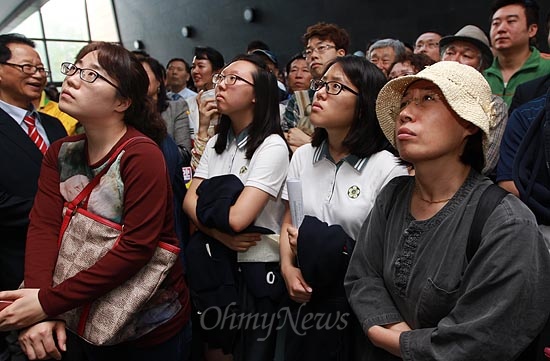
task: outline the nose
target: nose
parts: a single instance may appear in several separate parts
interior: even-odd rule
[[[403,108],[400,111],[398,116],[395,123],[402,124],[409,122],[412,122],[414,118],[416,108],[412,106],[414,103],[415,107],[417,104],[415,100],[413,100]]]
[[[77,73],[76,73],[72,75],[66,75],[64,80],[64,84],[67,84],[74,88],[77,84],[80,79],[78,75],[77,77]]]
[[[218,89],[222,90],[226,89],[227,85],[225,82],[225,79],[224,79],[218,83],[214,85],[215,89]]]
[[[325,99],[327,94],[326,91],[326,87],[324,86],[323,85],[320,89],[315,92],[315,98],[320,99]]]

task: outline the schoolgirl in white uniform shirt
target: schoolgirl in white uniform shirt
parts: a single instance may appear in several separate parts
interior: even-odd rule
[[[308,314],[317,317],[334,317],[327,321],[341,327],[313,327],[298,331],[287,330],[286,357],[290,360],[352,360],[353,337],[361,337],[360,329],[354,326],[354,317],[345,296],[343,285],[345,271],[349,255],[364,221],[369,213],[380,190],[394,177],[407,174],[407,170],[388,149],[391,149],[381,130],[376,117],[375,108],[376,97],[385,82],[385,78],[378,68],[363,58],[352,56],[336,58],[329,66],[321,79],[312,81],[311,87],[316,91],[312,104],[311,123],[316,127],[311,143],[297,149],[291,160],[288,177],[302,180],[303,207],[306,218],[299,230],[291,224],[290,210],[286,210],[280,241],[281,267],[290,297],[295,303],[296,316],[306,320]],[[347,315],[347,319],[338,320],[338,316]],[[332,251],[338,241],[342,244]]]

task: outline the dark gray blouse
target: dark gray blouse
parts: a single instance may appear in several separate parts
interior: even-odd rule
[[[511,360],[528,345],[541,329],[550,311],[550,255],[539,232],[535,218],[528,208],[513,195],[507,195],[491,215],[483,228],[480,245],[469,264],[466,259],[466,242],[479,197],[490,181],[473,170],[465,182],[454,196],[438,213],[428,220],[418,221],[411,216],[409,206],[414,184],[414,177],[400,177],[393,180],[382,190],[370,215],[363,226],[345,280],[345,284],[350,303],[365,332],[373,325],[381,325],[405,321],[414,330],[400,334],[401,352],[404,360]],[[366,340],[374,360],[390,360],[397,359],[383,350],[377,349]]]

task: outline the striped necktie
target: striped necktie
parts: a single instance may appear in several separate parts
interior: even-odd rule
[[[24,117],[24,121],[28,128],[28,134],[31,139],[42,153],[45,154],[47,149],[47,145],[42,137],[39,133],[36,127],[36,113],[29,113]]]

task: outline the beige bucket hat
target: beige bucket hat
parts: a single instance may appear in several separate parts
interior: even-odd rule
[[[493,120],[493,107],[491,101],[491,88],[480,72],[469,66],[451,61],[442,61],[427,67],[416,74],[397,78],[390,81],[381,89],[376,102],[376,111],[380,126],[387,139],[395,148],[395,121],[400,112],[400,106],[403,94],[412,82],[423,79],[434,83],[442,92],[448,104],[461,118],[479,127],[483,133],[484,150],[486,150],[489,137],[489,130]]]

